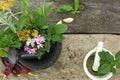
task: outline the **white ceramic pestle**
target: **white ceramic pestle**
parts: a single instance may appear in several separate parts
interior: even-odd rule
[[[94,61],[92,68],[94,71],[98,71],[98,67],[100,66],[100,58],[98,53],[102,51],[103,49],[103,42],[101,41],[99,42],[98,43],[98,44],[96,48],[96,51]]]

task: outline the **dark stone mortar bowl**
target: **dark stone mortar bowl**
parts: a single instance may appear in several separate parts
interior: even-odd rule
[[[49,67],[53,65],[57,60],[60,55],[62,48],[62,43],[55,43],[53,47],[52,46],[49,53],[44,53],[41,59],[39,60],[38,61],[37,57],[33,56],[29,57],[31,56],[26,57],[28,56],[22,57],[21,56],[22,56],[24,52],[22,51],[17,51],[17,53],[18,53],[20,57],[18,57],[20,58],[16,61],[19,62],[24,66],[31,70],[39,70],[37,69],[41,70],[39,69],[44,69]],[[14,57],[12,56],[8,56],[12,58]],[[13,56],[13,53],[9,53],[12,54]]]

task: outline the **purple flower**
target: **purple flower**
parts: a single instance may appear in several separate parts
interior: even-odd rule
[[[33,49],[29,49],[27,52],[30,54],[35,54],[37,49],[35,48],[31,48]]]
[[[37,49],[38,48],[31,48],[33,49],[29,48],[26,44],[24,47],[24,51],[25,51],[29,54],[35,54]]]
[[[24,51],[27,51],[29,49],[27,45],[24,46]]]
[[[34,41],[38,44],[40,44],[44,42],[45,42],[45,38],[39,35],[40,36],[38,36],[34,38],[33,37],[33,41]]]

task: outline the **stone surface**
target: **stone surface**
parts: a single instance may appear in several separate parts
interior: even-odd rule
[[[51,67],[47,69],[35,71],[31,72],[33,73],[37,76],[33,76],[22,74],[21,75],[21,76],[17,78],[15,77],[11,74],[6,80],[90,80],[86,75],[84,72],[83,67],[83,60],[86,54],[91,50],[97,46],[98,41],[103,41],[104,43],[104,48],[108,49],[109,50],[113,53],[115,54],[119,49],[120,51],[120,44],[119,39],[120,41],[120,36],[118,35],[111,35],[99,34],[87,35],[83,34],[75,35],[70,34],[68,35],[64,35],[65,37],[65,39],[63,43],[63,48],[60,56],[57,62]],[[119,78],[120,70],[118,70],[116,75],[111,78],[110,80],[119,80]],[[4,69],[4,67],[2,63],[0,61],[0,80],[1,80],[2,76],[3,76],[2,72]]]

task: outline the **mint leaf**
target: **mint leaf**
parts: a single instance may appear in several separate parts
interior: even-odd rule
[[[120,60],[116,60],[116,68],[119,68],[120,70]]]
[[[64,13],[69,12],[73,10],[72,6],[68,5],[63,5],[59,7],[58,7],[56,11],[58,13]]]
[[[104,51],[102,51],[98,53],[101,60],[106,60],[106,52]]]
[[[74,0],[74,8],[76,12],[79,8],[79,0]]]
[[[54,30],[55,34],[59,34],[64,33],[67,29],[68,28],[67,25],[63,24],[57,24],[54,26]]]
[[[52,8],[53,3],[51,3],[53,2],[49,3],[45,6],[44,10],[45,14],[45,16],[49,16],[50,12],[51,14]]]
[[[106,63],[102,65],[98,68],[98,74],[105,74],[109,72],[110,72],[110,68],[111,68],[110,64],[106,64]]]
[[[116,74],[116,69],[113,67],[111,67],[111,72],[114,74]]]
[[[8,57],[8,54],[4,51],[1,49],[0,50],[0,57]]]
[[[101,59],[101,60],[110,62],[110,63],[114,61],[114,57],[108,52],[103,51],[98,53]]]
[[[114,61],[114,57],[108,52],[106,52],[106,60],[110,62]]]
[[[120,60],[120,51],[118,51],[115,56],[116,60]]]

